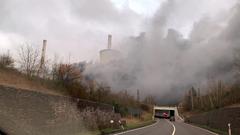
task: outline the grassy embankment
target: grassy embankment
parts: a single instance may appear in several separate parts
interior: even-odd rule
[[[36,77],[32,77],[30,78],[26,76],[27,75],[21,73],[15,69],[7,68],[0,68],[0,85],[3,85],[28,90],[41,92],[49,94],[60,95],[64,95],[64,88],[56,85],[53,81],[45,79],[38,78]]]
[[[112,133],[121,132],[129,130],[138,128],[153,124],[154,123],[156,122],[153,120],[152,119],[152,115],[151,113],[147,113],[145,112],[142,116],[142,118],[138,118],[130,117],[131,116],[123,118],[125,121],[126,119],[126,127],[125,125],[124,130],[122,129],[110,129],[112,128],[105,129],[100,132],[103,134],[108,134]]]
[[[2,85],[19,88],[26,90],[28,90],[46,93],[48,94],[61,95],[67,95],[63,92],[66,91],[63,87],[56,85],[53,81],[39,78],[35,77],[28,78],[26,75],[21,73],[15,69],[7,68],[0,68],[0,85]],[[123,118],[127,123],[124,130],[120,129],[113,129],[109,128],[109,129],[102,130],[102,132],[107,133],[118,132],[133,129],[141,127],[154,123],[153,119],[152,121],[152,114],[150,113],[144,113],[141,119],[132,117],[127,117]],[[100,131],[91,131],[91,132],[87,134],[94,135],[100,134]]]

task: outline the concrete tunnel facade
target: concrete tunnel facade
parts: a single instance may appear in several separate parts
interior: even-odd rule
[[[169,116],[166,116],[166,118],[174,117],[175,119],[175,116],[178,116],[178,112],[177,107],[172,107],[158,106],[154,106],[153,111],[153,116],[152,117],[153,119],[158,118],[165,118],[165,117],[161,115],[164,113],[165,113],[167,114],[167,112]]]

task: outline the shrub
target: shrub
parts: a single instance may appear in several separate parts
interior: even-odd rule
[[[0,67],[5,68],[13,67],[14,61],[12,57],[8,54],[4,54],[0,55]]]
[[[120,115],[113,112],[102,111],[102,110],[90,108],[85,108],[85,109],[81,111],[80,115],[83,119],[84,123],[86,124],[85,126],[90,129],[98,129],[113,128],[119,128],[119,126],[120,126],[118,122],[121,118]],[[110,122],[112,119],[114,122],[112,125]]]

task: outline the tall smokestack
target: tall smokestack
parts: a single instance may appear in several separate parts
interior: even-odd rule
[[[42,54],[41,59],[41,65],[43,65],[45,61],[45,54],[46,50],[47,40],[43,40]]]
[[[109,34],[108,37],[108,49],[111,49],[112,43],[112,35]]]
[[[39,76],[43,69],[43,67],[45,63],[45,54],[46,50],[47,40],[43,40],[42,52],[41,56],[40,65],[38,72],[38,76]]]

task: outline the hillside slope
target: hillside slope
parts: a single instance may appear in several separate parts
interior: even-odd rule
[[[63,89],[61,88],[56,88],[58,87],[51,82],[50,81],[48,82],[44,80],[42,80],[38,78],[32,78],[30,79],[25,75],[13,69],[10,69],[0,68],[0,84],[2,85],[14,87],[24,89],[26,90],[37,91],[50,94],[54,94],[61,95],[61,94],[60,90],[58,91],[57,89]]]

